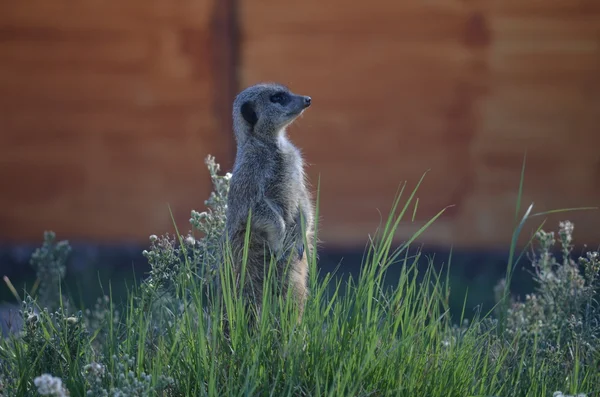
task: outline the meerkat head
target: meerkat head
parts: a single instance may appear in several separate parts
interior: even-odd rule
[[[233,105],[234,131],[239,144],[248,137],[253,135],[265,138],[275,138],[307,108],[311,105],[311,97],[299,95],[293,93],[285,86],[273,83],[262,83],[247,88],[238,94]]]

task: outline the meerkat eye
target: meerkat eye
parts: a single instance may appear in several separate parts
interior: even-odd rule
[[[271,102],[276,103],[283,104],[286,102],[287,96],[285,93],[281,92],[274,94],[270,97]]]

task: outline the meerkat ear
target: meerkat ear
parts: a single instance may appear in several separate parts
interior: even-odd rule
[[[253,126],[257,123],[258,119],[256,112],[254,110],[253,106],[251,102],[246,102],[244,103],[243,103],[240,109],[242,115],[245,120],[252,126]]]

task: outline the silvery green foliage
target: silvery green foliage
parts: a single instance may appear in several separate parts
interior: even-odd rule
[[[521,357],[527,357],[529,361],[524,367],[545,364],[547,373],[551,376],[570,371],[577,365],[597,365],[595,357],[600,353],[600,308],[596,299],[599,289],[598,277],[600,268],[600,257],[598,252],[587,252],[575,261],[572,257],[572,247],[574,226],[570,221],[559,222],[558,238],[560,257],[555,256],[557,238],[554,232],[540,231],[536,233],[537,248],[531,256],[535,286],[535,292],[526,295],[524,300],[513,300],[507,314],[506,342],[518,335],[514,363],[521,363]],[[523,354],[523,350],[536,352],[535,359],[533,354]],[[498,289],[504,288],[502,284]]]
[[[44,241],[42,246],[34,251],[31,257],[30,262],[31,266],[36,270],[37,276],[40,282],[37,300],[39,305],[47,308],[52,311],[59,307],[60,297],[60,290],[59,286],[66,273],[66,262],[71,252],[71,248],[68,241],[62,241],[56,242],[56,236],[54,232],[50,231],[44,232]]]
[[[102,364],[96,362],[92,362],[92,363],[85,365],[83,369],[83,375],[86,380],[88,384],[86,395],[92,397],[109,397],[108,391],[104,387],[104,381],[106,378],[106,367]]]
[[[196,238],[191,232],[179,239],[175,236],[167,234],[161,236],[151,235],[149,249],[143,251],[143,255],[147,258],[151,267],[150,273],[143,286],[146,295],[155,295],[172,286],[183,269],[190,265],[200,278],[209,279],[219,265],[221,247],[220,242],[225,228],[227,196],[231,174],[219,176],[220,166],[212,155],[205,159],[214,189],[205,203],[207,210],[203,212],[192,210],[190,221],[192,228],[202,233],[202,238]]]
[[[146,351],[152,355],[156,349],[155,339],[169,334],[169,330],[175,325],[191,299],[188,291],[177,290],[178,286],[185,285],[185,280],[194,276],[204,288],[203,293],[209,298],[210,285],[214,284],[215,277],[220,263],[221,238],[225,229],[227,195],[229,188],[230,173],[223,176],[218,175],[220,167],[211,155],[205,159],[214,189],[205,203],[207,207],[205,212],[192,211],[190,221],[193,230],[186,235],[172,235],[168,233],[160,236],[154,235],[149,236],[150,247],[141,253],[147,258],[151,268],[148,276],[141,285],[141,295],[137,299],[140,311],[152,313],[151,325],[146,340]],[[196,237],[192,231],[198,231],[203,235]],[[196,317],[191,321],[199,321]]]
[[[65,397],[69,396],[69,393],[62,383],[62,379],[58,377],[55,377],[47,373],[40,375],[34,379],[34,384],[37,388],[38,393],[43,396],[61,397]]]
[[[575,261],[571,256],[574,225],[568,221],[559,223],[558,239],[560,244],[561,258],[557,258],[553,253],[556,242],[555,232],[540,231],[535,235],[540,249],[531,256],[536,288],[534,293],[526,295],[524,302],[514,302],[509,312],[509,330],[541,335],[551,339],[580,336],[598,347],[597,342],[599,327],[597,315],[598,306],[594,299],[598,286],[598,270],[600,266],[597,252],[589,252]]]
[[[16,374],[8,372],[6,368],[6,364],[0,359],[0,397],[6,397],[10,396],[15,395],[15,391],[13,385],[16,383],[14,378]]]
[[[55,312],[60,308],[63,313],[69,312],[72,305],[68,297],[60,294],[59,284],[65,277],[67,268],[66,263],[72,249],[67,240],[56,241],[56,234],[52,231],[46,231],[44,234],[44,240],[42,246],[34,251],[30,260],[30,264],[36,271],[39,282],[38,292],[35,300],[36,306],[43,308],[47,308],[50,313]],[[86,309],[84,321],[87,327],[91,332],[99,331],[95,341],[96,345],[102,342],[103,335],[102,328],[106,323],[109,317],[109,299],[106,295],[98,299],[93,309]],[[115,310],[113,318],[118,318],[118,311]],[[33,302],[28,305],[32,307]]]
[[[205,203],[207,210],[203,212],[198,212],[192,209],[190,222],[194,229],[198,230],[203,234],[203,238],[196,241],[200,255],[199,259],[206,269],[214,272],[219,266],[221,259],[220,255],[222,250],[221,241],[225,228],[226,221],[227,199],[231,175],[229,172],[222,176],[218,175],[221,166],[215,162],[215,157],[208,155],[205,161],[208,168],[213,186],[213,190]]]
[[[117,327],[119,322],[119,311],[113,307],[111,312],[110,302],[110,298],[106,295],[98,298],[93,309],[87,309],[84,311],[85,315],[85,320],[86,326],[90,333],[95,334],[95,338],[93,339],[92,344],[95,349],[100,350],[106,341],[109,323],[112,321],[114,326]]]
[[[185,253],[178,244],[175,236],[170,236],[168,233],[159,237],[155,235],[150,235],[150,250],[143,250],[143,255],[147,258],[151,268],[148,276],[145,280],[142,286],[142,291],[145,298],[154,298],[154,295],[172,287],[177,275],[185,260],[184,255]]]
[[[8,353],[0,355],[0,394],[14,395],[18,383],[23,381],[13,376],[17,373],[15,355],[8,354],[11,348],[20,348],[21,357],[31,364],[26,369],[32,374],[38,375],[38,381],[41,392],[49,394],[58,383],[65,379],[72,379],[71,372],[79,367],[90,346],[90,335],[82,312],[73,313],[70,309],[71,305],[67,297],[61,294],[59,286],[66,273],[66,262],[71,251],[68,241],[56,241],[56,236],[53,231],[44,232],[44,240],[42,246],[33,252],[30,263],[35,270],[40,284],[35,299],[27,292],[18,314],[20,320],[18,329],[14,329],[10,339],[5,340],[8,351],[0,349],[0,353]],[[36,387],[32,378],[27,381],[30,388]],[[57,377],[54,382],[50,376]]]
[[[553,393],[553,397],[587,397],[587,395],[583,393],[580,393],[576,395],[563,394],[561,391],[556,391]]]
[[[24,348],[33,373],[50,373],[63,379],[69,379],[72,370],[82,365],[84,357],[89,348],[89,333],[86,328],[82,311],[70,316],[62,307],[51,313],[47,308],[38,310],[33,299],[27,295],[21,314],[24,320],[24,331],[21,337]]]
[[[148,396],[164,390],[172,385],[175,381],[170,377],[161,375],[155,385],[152,384],[152,376],[143,372],[138,377],[134,371],[136,365],[135,360],[127,355],[121,357],[113,356],[112,358],[116,365],[116,371],[114,375],[108,372],[105,365],[95,362],[90,363],[84,367],[84,376],[89,386],[86,392],[86,396],[103,397],[123,397]],[[111,383],[111,387],[105,386]]]
[[[144,312],[151,312],[153,325],[148,335],[147,344],[148,351],[154,351],[153,338],[165,333],[175,324],[178,317],[183,311],[185,306],[189,301],[184,293],[177,295],[176,290],[178,282],[183,277],[191,277],[198,273],[197,265],[199,253],[199,247],[185,242],[190,240],[190,236],[185,237],[183,244],[178,243],[177,237],[168,233],[159,237],[155,235],[150,236],[150,250],[143,250],[143,255],[147,258],[151,266],[150,274],[141,285],[141,295],[136,297],[140,309]]]
[[[156,318],[172,322],[177,313],[181,311],[185,302],[174,299],[174,288],[182,278],[194,276],[199,278],[205,286],[214,280],[221,258],[221,239],[225,228],[227,196],[231,174],[227,173],[223,176],[217,175],[221,167],[210,154],[205,160],[213,186],[213,190],[205,203],[207,211],[201,212],[192,210],[190,221],[192,228],[203,235],[198,238],[191,232],[179,238],[175,235],[150,235],[150,248],[142,252],[151,266],[149,274],[142,285],[142,295],[141,299],[142,307],[157,314]]]

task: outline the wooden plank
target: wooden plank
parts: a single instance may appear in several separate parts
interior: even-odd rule
[[[545,17],[554,17],[559,16],[563,17],[583,15],[600,12],[600,6],[596,0],[535,0],[531,1],[507,0],[496,0],[491,3],[490,10],[496,15],[531,15]]]
[[[159,23],[174,26],[208,26],[215,2],[206,0],[182,0],[165,2],[159,1],[130,0],[126,2],[94,0],[79,2],[73,2],[66,0],[58,0],[50,2],[42,0],[33,0],[26,2],[11,1],[2,3],[0,10],[0,24],[11,27],[16,26],[35,29],[50,27],[57,27],[68,30],[73,29],[110,31],[125,28],[138,31],[142,30],[153,31]]]
[[[469,10],[461,1],[442,1],[435,4],[429,4],[419,1],[394,2],[383,0],[350,4],[341,0],[333,0],[328,3],[331,8],[324,9],[321,2],[311,0],[293,4],[269,0],[257,2],[243,1],[239,2],[241,19],[246,37],[252,40],[256,35],[289,34],[300,36],[312,35],[321,36],[329,34],[348,36],[367,34],[387,34],[398,37],[400,32],[408,36],[423,38],[427,37],[440,39],[455,34]]]
[[[179,227],[186,232],[191,209],[202,210],[212,188],[203,159],[211,153],[226,167],[233,161],[232,134],[223,132],[224,114],[213,110],[231,99],[226,95],[214,95],[220,91],[231,92],[232,59],[223,55],[220,27],[211,25],[216,12],[216,1],[202,0],[107,2],[93,0],[75,3],[59,1],[4,2],[0,7],[0,183],[9,188],[0,198],[0,238],[4,241],[38,241],[43,230],[52,229],[62,238],[115,242],[124,240],[146,242],[149,234],[173,231],[167,203],[171,206]],[[229,15],[230,9],[220,9],[221,20]]]
[[[600,156],[593,148],[600,144],[597,126],[600,121],[599,73],[600,67],[600,3],[586,0],[553,0],[541,2],[498,1],[483,4],[448,0],[395,2],[380,0],[367,3],[333,2],[329,11],[315,0],[292,4],[264,0],[260,2],[240,1],[243,35],[241,81],[243,86],[266,80],[283,82],[299,93],[311,95],[314,105],[288,132],[305,154],[311,181],[321,180],[321,238],[328,247],[364,245],[368,233],[374,231],[380,219],[376,209],[382,210],[384,218],[399,182],[407,179],[411,188],[426,170],[431,169],[419,192],[419,209],[415,223],[402,223],[397,239],[405,239],[445,205],[456,205],[419,240],[427,243],[471,247],[506,247],[510,240],[523,154],[526,150],[529,158],[524,202],[536,201],[536,210],[600,204]],[[567,214],[577,224],[579,243],[594,243],[596,215]]]

